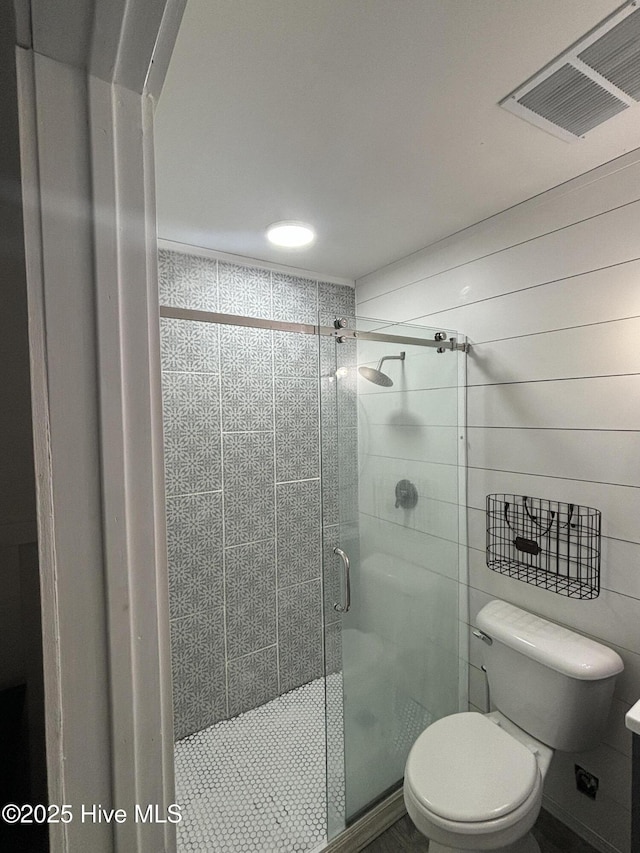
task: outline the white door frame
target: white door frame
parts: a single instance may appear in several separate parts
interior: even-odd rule
[[[152,100],[159,94],[186,0],[19,0],[17,59],[40,563],[42,600],[47,755],[50,803],[71,804],[74,820],[50,825],[51,853],[154,853],[175,851],[175,827],[169,823],[139,823],[134,820],[134,805],[158,805],[161,815],[174,798],[173,749],[159,354]],[[82,805],[126,809],[125,823],[95,823],[82,817]]]

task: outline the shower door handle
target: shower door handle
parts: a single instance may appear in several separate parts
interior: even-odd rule
[[[334,608],[337,612],[345,613],[350,610],[351,602],[350,577],[350,560],[346,553],[339,547],[335,547],[333,550],[334,554],[340,557],[342,561],[344,570],[344,589],[343,604],[335,603]]]

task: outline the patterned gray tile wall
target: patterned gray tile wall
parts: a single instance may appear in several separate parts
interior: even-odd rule
[[[176,739],[255,707],[323,674],[325,634],[332,672],[340,668],[339,625],[333,604],[339,592],[336,571],[322,580],[322,546],[334,541],[355,500],[353,489],[342,501],[337,501],[339,467],[352,479],[357,454],[354,391],[346,380],[339,388],[323,387],[321,460],[320,382],[334,382],[338,366],[332,340],[322,339],[322,359],[317,338],[310,335],[168,319],[161,320],[171,628]],[[354,317],[354,293],[351,288],[161,249],[159,256],[160,304],[301,323],[331,322],[336,315]],[[347,347],[338,356],[341,365],[352,363],[356,349]],[[321,466],[328,487],[320,492]],[[338,415],[342,431],[338,448]]]

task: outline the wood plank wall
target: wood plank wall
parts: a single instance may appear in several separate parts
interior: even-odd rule
[[[619,678],[605,741],[595,750],[579,755],[557,755],[546,783],[547,806],[602,851],[630,851],[631,740],[623,725],[624,712],[640,697],[640,253],[640,151],[635,151],[357,281],[356,294],[359,315],[457,329],[468,336],[473,348],[468,361],[469,624],[486,601],[496,596],[583,632],[618,650],[625,663],[625,673]],[[597,600],[578,602],[490,572],[485,565],[485,495],[494,492],[511,492],[595,506],[603,512],[602,592]],[[476,647],[470,643],[470,702],[482,708],[486,695]],[[600,778],[600,788],[595,802],[575,790],[574,766],[576,762]]]

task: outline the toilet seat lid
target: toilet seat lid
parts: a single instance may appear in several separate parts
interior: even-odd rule
[[[446,819],[463,822],[481,822],[504,816],[517,808],[532,794],[539,776],[538,766],[535,755],[498,725],[479,713],[465,712],[443,718],[428,727],[416,741],[408,757],[405,774],[405,784],[409,785],[415,797],[428,810]]]

